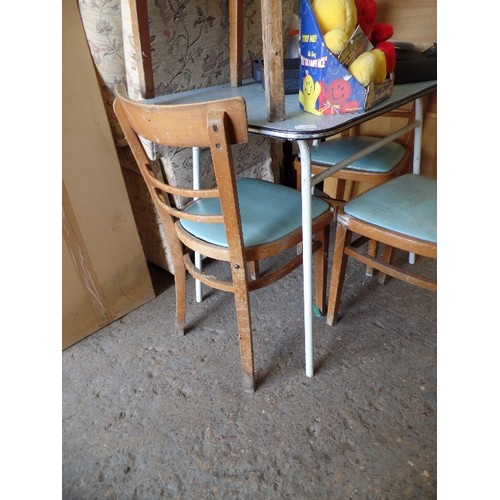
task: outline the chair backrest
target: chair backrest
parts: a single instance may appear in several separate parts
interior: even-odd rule
[[[187,219],[195,222],[218,223],[225,223],[229,250],[241,255],[243,250],[241,225],[236,190],[235,171],[233,167],[231,145],[247,142],[248,136],[245,99],[238,97],[202,103],[171,105],[146,104],[133,101],[120,94],[114,101],[114,110],[165,228],[170,246],[175,248],[174,260],[179,261],[181,247],[176,235],[174,223],[176,219]],[[174,187],[156,178],[141,138],[159,144],[176,147],[210,147],[217,187],[211,189],[195,189]],[[201,215],[189,213],[178,209],[170,202],[169,195],[191,198],[219,198],[222,211],[222,215]]]
[[[217,115],[226,116],[224,129],[227,133],[229,145],[247,142],[248,136],[245,101],[242,97],[237,97],[208,102],[172,105],[147,104],[130,100],[121,93],[118,99],[130,125],[136,134],[155,143],[177,147],[211,147],[211,131],[213,127],[209,126],[209,122],[216,119]]]

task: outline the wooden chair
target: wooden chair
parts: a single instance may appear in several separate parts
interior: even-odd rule
[[[114,109],[164,226],[173,255],[176,299],[176,334],[184,335],[186,270],[195,278],[208,286],[234,294],[239,337],[244,391],[254,392],[254,362],[249,292],[270,285],[288,274],[302,264],[302,256],[292,252],[284,264],[251,280],[246,264],[261,261],[295,247],[302,242],[301,207],[300,193],[294,189],[262,180],[246,178],[236,180],[230,145],[247,142],[248,137],[245,101],[240,97],[202,103],[179,105],[151,105],[132,101],[120,94],[114,102]],[[174,187],[158,180],[154,174],[140,138],[174,147],[210,147],[216,178],[216,188],[196,190]],[[333,214],[329,205],[316,197],[312,202],[313,248],[315,255],[315,302],[321,312],[326,309],[326,287],[329,229]],[[230,263],[231,280],[224,280],[202,272],[192,262],[192,252]],[[168,198],[174,194],[191,199],[182,209],[175,208]]]
[[[352,193],[356,193],[355,184],[371,187],[382,184],[393,178],[401,175],[410,171],[414,133],[413,129],[396,140],[388,143],[370,154],[355,161],[350,165],[331,176],[336,182],[335,192],[331,195],[340,205],[352,198]],[[379,127],[379,133],[370,135],[361,135],[358,127],[353,127],[342,133],[339,137],[319,143],[311,148],[311,173],[314,175],[319,173],[378,141],[382,137],[393,131],[396,127],[391,126],[391,119],[397,120],[401,128],[409,124],[414,117],[415,104],[410,107],[393,110],[369,122],[371,129]],[[301,183],[300,158],[296,158],[294,164],[297,186],[300,190]],[[375,255],[378,250],[376,241],[369,241],[369,255]],[[366,275],[373,276],[372,266],[367,266]],[[350,180],[350,190],[346,189]]]
[[[332,195],[334,199],[348,201],[354,188],[354,183],[366,183],[372,186],[378,185],[409,171],[412,151],[414,132],[410,131],[397,140],[390,142],[381,148],[358,160],[331,176],[337,181],[335,191]],[[339,137],[319,143],[311,148],[311,171],[313,175],[319,173],[343,160],[375,142],[381,137],[389,135],[390,119],[399,119],[402,128],[409,124],[414,115],[414,106],[408,109],[401,108],[387,113],[381,117],[374,119],[371,124],[371,128],[379,127],[378,134],[364,135],[359,134],[359,127],[354,127],[346,131]],[[294,165],[296,176],[297,188],[300,189],[301,182],[300,169],[300,158],[295,158]],[[351,190],[346,192],[347,181],[351,181]],[[382,133],[383,127],[387,133]]]
[[[374,188],[354,198],[339,209],[337,217],[337,229],[334,249],[327,315],[327,324],[332,325],[337,323],[340,302],[348,256],[380,271],[379,282],[385,283],[388,275],[414,285],[431,290],[437,291],[437,281],[391,264],[392,256],[395,248],[433,259],[437,259],[437,210],[436,181],[414,174],[406,174]],[[370,239],[384,244],[384,250],[380,256],[362,252],[364,245]],[[358,236],[352,241],[353,234]]]

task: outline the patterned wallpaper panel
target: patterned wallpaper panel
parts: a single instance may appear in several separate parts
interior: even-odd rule
[[[229,82],[229,0],[147,0],[155,95],[164,95],[197,88]],[[108,116],[117,145],[126,145],[125,140],[113,112],[114,86],[118,83],[126,82],[129,96],[133,99],[141,99],[132,33],[129,0],[78,0],[82,19],[91,52],[102,83],[102,90]],[[270,140],[250,135],[249,144],[234,146],[235,167],[238,176],[255,177],[273,181],[274,177],[271,164]],[[260,0],[244,0],[244,77],[251,77],[251,55],[262,56],[262,38]],[[164,175],[170,183],[179,187],[191,185],[191,168],[190,151],[162,147],[154,153],[150,147],[150,156],[158,158]],[[202,187],[212,187],[214,182],[210,159],[204,152],[203,157],[203,172]],[[282,0],[284,34],[287,33],[295,0]],[[287,36],[284,36],[284,54],[287,47]]]
[[[229,0],[148,0],[149,23],[155,90],[155,96],[229,82]],[[78,0],[82,21],[100,81],[103,98],[116,145],[125,147],[126,143],[112,108],[115,84],[126,83],[129,95],[133,99],[141,99],[130,20],[129,0]],[[129,193],[135,193],[131,199],[146,255],[153,262],[171,272],[170,253],[156,213],[152,207],[146,190],[138,191],[136,163],[125,153],[129,148],[118,148]],[[237,176],[253,177],[274,181],[271,163],[270,141],[266,138],[250,135],[248,144],[233,146],[234,162]],[[192,150],[160,147],[154,154],[151,147],[150,154],[159,160],[155,162],[157,176],[176,186],[190,186],[192,182]],[[251,53],[260,57],[262,50],[260,0],[244,0],[244,7],[244,77],[251,77]],[[201,150],[202,187],[212,187],[215,181],[209,151]],[[284,33],[287,33],[293,5],[298,0],[283,0],[283,17]],[[184,199],[175,199],[177,206],[182,206]],[[284,35],[284,54],[288,38]]]
[[[107,114],[115,141],[117,145],[124,144],[124,138],[112,108],[112,103],[115,96],[113,92],[115,84],[126,82],[126,73],[123,46],[123,37],[120,0],[78,0],[80,12],[89,47],[101,85],[101,89]]]
[[[155,0],[149,2],[151,23],[150,27],[152,43],[155,86],[157,95],[172,93],[185,90],[229,82],[229,0],[185,0],[181,1]],[[251,65],[250,54],[262,54],[262,46],[260,0],[244,0],[244,77],[251,77]],[[292,2],[283,1],[283,19],[290,19]],[[289,23],[284,23],[286,31]]]
[[[155,95],[161,95],[229,82],[229,0],[148,0],[149,26],[152,52]],[[113,90],[115,84],[127,82],[130,98],[138,98],[138,77],[135,62],[135,53],[131,36],[129,0],[78,0],[82,19],[91,52],[102,83],[105,102],[116,140],[120,143],[121,135],[112,110]],[[251,77],[251,54],[261,56],[262,49],[260,0],[244,0],[244,77]],[[288,32],[289,23],[295,0],[282,0],[284,35]],[[284,36],[284,52],[287,45],[287,37]]]

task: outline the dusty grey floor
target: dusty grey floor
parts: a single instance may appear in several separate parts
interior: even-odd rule
[[[343,316],[336,327],[328,327],[323,318],[314,317],[315,377],[305,376],[302,310],[302,268],[279,283],[252,293],[255,357],[258,388],[252,396],[241,390],[239,351],[232,296],[222,292],[207,293],[203,304],[194,303],[194,282],[190,280],[187,333],[183,338],[173,336],[174,292],[170,274],[153,272],[157,298],[63,352],[62,493],[63,499],[151,499],[160,498],[197,499],[427,499],[436,497],[436,294],[392,280],[384,286],[365,276],[361,264],[350,263],[340,312]],[[420,260],[414,266],[431,274],[436,272],[436,262]]]

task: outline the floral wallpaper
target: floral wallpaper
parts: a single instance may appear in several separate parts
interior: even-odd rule
[[[112,108],[112,103],[115,96],[113,92],[115,84],[126,82],[125,58],[124,58],[120,0],[78,0],[80,12],[90,51],[93,58],[101,85],[101,90],[109,122],[117,145],[123,145],[125,142]]]
[[[229,0],[147,0],[155,89],[156,96],[229,82]],[[92,55],[102,84],[104,98],[114,135],[118,143],[123,142],[112,108],[114,84],[126,82],[130,98],[140,98],[137,72],[130,20],[129,0],[78,0],[82,20]],[[262,52],[260,0],[244,0],[244,77],[251,77],[251,55],[260,56]],[[282,5],[284,34],[288,33],[288,28],[295,0],[283,0]],[[287,46],[287,37],[284,36],[284,52]]]
[[[154,83],[156,96],[225,83],[229,81],[229,0],[147,0]],[[114,88],[116,84],[126,83],[129,96],[133,99],[141,99],[131,26],[129,0],[77,0],[84,28],[100,82],[104,102],[116,145],[127,146],[113,110]],[[233,146],[234,162],[237,176],[253,177],[274,181],[271,161],[270,140],[259,136],[250,135],[248,144]],[[165,179],[174,186],[192,186],[192,153],[191,149],[155,148],[143,141],[152,159],[156,159],[155,169],[159,178]],[[157,241],[163,241],[167,264],[155,256],[151,261],[169,270],[168,260],[169,254],[163,235],[156,234],[159,224],[157,214],[151,212],[150,199],[141,199],[139,195],[133,201],[133,207],[146,254],[151,256],[156,251]],[[244,46],[248,55],[244,57],[244,77],[251,77],[251,55],[262,56],[262,45],[260,0],[244,0]],[[201,150],[202,187],[212,187],[215,182],[209,150]],[[295,0],[282,0],[284,34],[287,33]],[[138,173],[137,167],[127,154],[119,154],[124,168]],[[129,191],[138,192],[129,186],[131,182],[129,175],[125,177]],[[175,203],[181,207],[184,200],[176,198]],[[287,47],[287,37],[284,35],[284,54]]]
[[[157,0],[149,3],[151,22],[150,26],[156,94],[160,95],[177,92],[183,90],[229,82],[229,0]],[[250,53],[261,54],[262,48],[260,0],[244,0],[244,46],[246,50],[244,57],[244,77],[251,77],[251,66]],[[284,0],[283,5],[283,20],[290,19],[293,2]],[[284,23],[287,31],[289,23]]]

